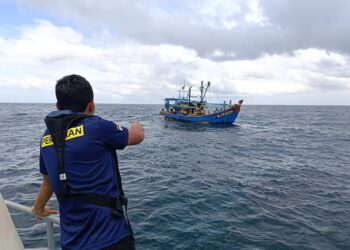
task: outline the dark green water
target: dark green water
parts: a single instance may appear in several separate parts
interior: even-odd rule
[[[97,115],[128,125],[134,119],[140,120],[145,126],[146,137],[143,145],[127,148],[119,153],[124,188],[129,198],[129,215],[135,232],[137,249],[328,249],[350,249],[350,106],[244,106],[236,121],[236,126],[200,126],[165,122],[157,115],[162,106],[154,105],[97,105]],[[41,180],[38,168],[39,141],[44,128],[43,117],[55,106],[42,104],[0,104],[0,190],[5,198],[28,206],[32,205]],[[45,223],[36,224],[32,218],[12,211],[13,217],[26,247],[46,247]],[[54,200],[50,204],[57,206]],[[57,227],[57,242],[59,232]]]

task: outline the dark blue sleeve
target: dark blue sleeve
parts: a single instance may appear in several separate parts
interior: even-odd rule
[[[45,165],[45,163],[43,159],[41,152],[40,154],[40,173],[42,173],[44,175],[48,175],[47,169]]]
[[[103,143],[110,147],[114,149],[124,149],[128,144],[128,129],[120,126],[111,121],[100,119],[101,139]]]

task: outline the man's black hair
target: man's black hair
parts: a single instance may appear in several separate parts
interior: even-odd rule
[[[55,89],[58,106],[59,110],[70,110],[76,112],[84,112],[89,102],[93,100],[93,91],[91,86],[89,82],[83,77],[79,75],[73,75],[68,75],[57,81],[56,87]]]

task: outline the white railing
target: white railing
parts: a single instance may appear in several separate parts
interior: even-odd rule
[[[43,217],[43,219],[46,223],[47,235],[47,239],[48,249],[53,250],[55,249],[55,243],[53,225],[54,224],[60,225],[60,220],[57,216],[49,215],[51,216]],[[33,214],[30,207],[25,206],[14,202],[5,200],[5,205],[6,203],[7,207],[18,211],[23,212],[27,214],[33,215]]]

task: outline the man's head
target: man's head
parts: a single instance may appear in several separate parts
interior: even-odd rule
[[[70,110],[76,112],[83,112],[93,114],[95,110],[93,99],[93,92],[92,88],[90,84],[84,77],[77,75],[68,75],[57,81],[56,87],[55,89],[57,101],[57,110]]]

